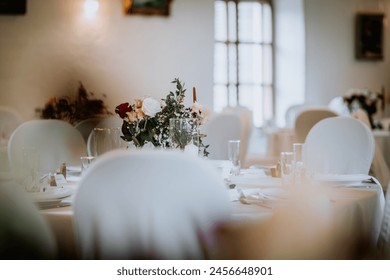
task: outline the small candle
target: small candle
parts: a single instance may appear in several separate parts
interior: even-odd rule
[[[196,89],[197,88],[193,87],[193,102],[194,104],[197,100],[196,93]]]

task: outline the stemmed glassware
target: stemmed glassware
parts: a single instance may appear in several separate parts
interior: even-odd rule
[[[124,140],[120,138],[121,132],[121,128],[94,128],[91,137],[93,137],[91,144],[92,144],[91,150],[92,156],[96,157],[110,150],[118,149],[123,148],[125,144]]]
[[[305,160],[304,143],[293,143],[293,152],[282,152],[280,155],[280,160],[282,183],[285,185],[298,186],[303,184],[305,179],[306,174],[305,167],[305,163],[304,165]]]
[[[293,163],[294,157],[294,153],[292,152],[281,152],[280,155],[280,164],[281,172],[282,184],[285,186],[293,185],[294,183]]]
[[[240,140],[229,140],[228,143],[228,157],[231,163],[232,163],[232,167],[230,172],[232,176],[233,175],[236,176],[240,174],[241,165],[240,160]]]
[[[23,185],[25,190],[30,192],[34,192],[39,191],[38,181],[39,173],[39,162],[40,162],[38,150],[34,147],[23,147],[22,152],[22,158],[23,160],[22,165]]]
[[[305,167],[304,160],[305,162],[304,144],[302,143],[294,143],[293,146],[293,153],[294,157],[293,158],[294,178],[294,183],[297,184],[302,184],[306,174],[305,173]]]

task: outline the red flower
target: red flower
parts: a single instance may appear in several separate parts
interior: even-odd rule
[[[123,103],[119,105],[115,108],[115,113],[117,113],[121,118],[125,118],[127,116],[127,112],[131,112],[132,111],[132,107],[130,106],[129,105],[128,101],[127,103]]]

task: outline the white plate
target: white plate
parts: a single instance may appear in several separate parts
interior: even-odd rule
[[[318,174],[313,176],[313,179],[319,182],[321,182],[331,184],[345,184],[345,185],[357,183],[361,183],[363,181],[372,179],[370,178],[372,177],[366,174]]]
[[[264,188],[260,189],[245,189],[241,190],[241,193],[245,196],[255,196],[259,197],[263,199],[272,200],[284,200],[288,199],[289,195],[289,192],[281,188]]]
[[[36,200],[36,204],[40,207],[38,208],[45,209],[54,208],[58,206],[61,203],[62,199],[52,199],[54,200],[37,201]]]
[[[32,199],[36,202],[48,202],[56,200],[62,200],[62,199],[70,196],[73,194],[74,188],[72,188],[68,186],[64,186],[62,187],[46,187],[46,188],[45,192],[34,192],[28,193]]]

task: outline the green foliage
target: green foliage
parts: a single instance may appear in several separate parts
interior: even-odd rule
[[[83,120],[94,117],[100,115],[109,114],[113,114],[108,111],[106,106],[103,100],[91,98],[91,97],[95,97],[93,93],[87,91],[81,82],[80,83],[76,97],[70,96],[63,96],[59,98],[54,97],[49,100],[41,111],[40,117],[43,119],[58,119],[66,121],[71,124],[75,124]],[[103,97],[107,97],[104,94]]]
[[[170,148],[173,146],[170,135],[170,119],[177,118],[182,118],[187,119],[192,123],[201,124],[203,118],[201,110],[200,112],[195,111],[190,107],[185,107],[184,103],[186,89],[184,88],[184,84],[177,78],[171,82],[177,86],[175,92],[170,91],[164,99],[161,99],[161,110],[154,115],[156,116],[148,116],[143,112],[142,105],[143,101],[139,100],[140,104],[133,104],[123,103],[116,107],[116,112],[124,121],[122,127],[123,136],[122,137],[125,141],[133,142],[136,146],[141,147],[148,143],[152,143],[155,147]],[[203,149],[203,153],[206,157],[208,155],[207,146],[204,146],[201,138],[206,136],[204,135],[194,140],[194,144]],[[181,135],[179,148],[183,149],[185,145],[189,142],[190,135]],[[197,127],[193,127],[194,130],[199,128]]]

